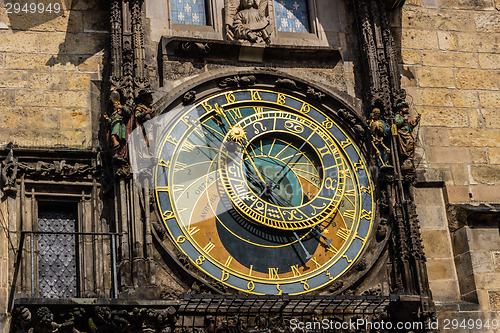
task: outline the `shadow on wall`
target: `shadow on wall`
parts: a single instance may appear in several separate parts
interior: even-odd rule
[[[6,10],[10,26],[14,33],[24,31],[45,32],[47,37],[40,40],[39,53],[52,55],[46,66],[71,64],[77,66],[96,53],[107,48],[109,41],[109,1],[95,0],[69,0],[35,1],[24,0],[17,3],[12,2],[12,6],[6,3]]]

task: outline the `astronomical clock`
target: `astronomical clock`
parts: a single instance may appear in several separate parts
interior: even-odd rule
[[[263,84],[256,80],[255,84],[209,89],[208,93],[198,95],[190,101],[171,105],[167,110],[171,120],[163,128],[156,151],[156,166],[154,170],[154,184],[157,208],[169,236],[169,240],[182,255],[186,256],[195,271],[237,292],[261,295],[302,294],[318,290],[343,277],[360,258],[373,233],[376,212],[372,179],[368,163],[354,131],[338,115],[340,102],[329,106],[295,91]]]

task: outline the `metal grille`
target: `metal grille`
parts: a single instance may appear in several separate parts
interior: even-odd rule
[[[68,298],[77,296],[77,278],[76,235],[60,234],[56,234],[59,232],[76,232],[76,216],[75,212],[67,211],[61,211],[54,209],[39,210],[38,227],[39,232],[54,232],[55,234],[38,234],[39,268],[39,291],[40,297],[47,298]]]

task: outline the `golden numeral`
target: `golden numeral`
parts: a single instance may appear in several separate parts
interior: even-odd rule
[[[298,265],[295,265],[291,266],[291,267],[294,277],[300,276],[301,275],[299,269],[298,270]]]
[[[323,121],[322,124],[326,129],[330,129],[332,128],[334,123],[330,120],[326,119],[328,120]]]
[[[355,189],[350,189],[352,190],[348,190],[344,192],[345,196],[355,197]]]
[[[355,214],[355,210],[345,210],[345,212],[343,214],[344,218],[348,218],[354,220]]]
[[[204,101],[206,102],[201,103],[202,107],[207,111],[205,112],[209,112],[213,110],[213,107],[212,106],[208,104],[208,101]]]
[[[179,235],[176,240],[176,242],[180,244],[186,241],[186,237],[183,235]]]
[[[215,249],[215,245],[211,242],[207,243],[205,247],[203,249],[204,252],[208,254],[208,252],[209,254],[214,247]]]
[[[222,272],[222,276],[220,281],[223,282],[229,279],[229,273],[223,270]]]
[[[167,168],[170,167],[170,160],[168,161],[164,161],[166,160],[162,159],[157,163],[160,165]]]
[[[311,260],[315,263],[317,269],[318,268],[322,266],[317,262],[317,261],[315,257],[314,256]]]
[[[364,165],[360,162],[356,163],[355,162],[354,167],[356,172],[361,169],[364,169]]]
[[[278,284],[277,283],[276,288],[278,291],[278,295],[282,295],[282,290],[280,289],[280,285]]]
[[[360,219],[363,219],[364,218],[369,221],[372,219],[372,211],[368,211],[364,209],[363,209],[360,216]]]
[[[332,245],[328,245],[328,248],[327,246],[326,251],[334,253],[332,254],[335,255],[338,253],[338,249],[337,249]]]
[[[321,155],[321,157],[325,156],[327,154],[331,154],[329,149],[327,145],[326,145],[322,148],[321,148],[318,150]]]
[[[225,96],[228,103],[233,103],[235,102],[235,98],[234,94],[230,93],[226,93]]]
[[[333,280],[333,278],[328,270],[326,270],[325,273],[329,278],[329,280]]]
[[[238,108],[234,108],[236,109],[232,109],[229,111],[233,113],[233,118],[242,118],[241,110]]]
[[[249,291],[253,291],[255,289],[255,285],[253,281],[249,281],[251,282],[248,282],[247,286],[247,290]]]
[[[361,192],[365,193],[372,194],[372,190],[370,185],[369,187],[362,186],[361,188]]]
[[[268,268],[269,272],[269,279],[275,280],[279,279],[279,277],[278,272],[279,268]]]
[[[261,100],[261,99],[260,95],[258,91],[251,90],[250,93],[251,91],[251,99],[254,100]]]
[[[284,94],[278,93],[277,98],[277,103],[281,105],[285,104],[286,98],[286,96]]]
[[[309,104],[305,103],[304,102],[300,110],[300,112],[301,112],[305,114],[309,113],[310,112],[311,106]]]
[[[194,150],[195,149],[195,145],[189,142],[185,141],[183,145],[181,150],[186,152],[190,152]]]
[[[309,283],[308,285],[307,280],[301,280],[303,281],[299,281],[303,284],[304,290],[308,291],[310,288]]]
[[[183,190],[185,186],[181,184],[177,184],[179,185],[173,185],[173,190],[174,192],[177,191]]]
[[[158,191],[161,191],[166,192],[164,191],[168,192],[169,190],[169,186],[159,186],[155,189]]]
[[[325,179],[325,188],[330,190],[334,190],[335,188],[334,183],[338,182],[337,181],[336,179],[333,179],[329,177]]]
[[[192,236],[201,230],[197,227],[190,227],[192,228],[188,228],[188,232],[190,235],[191,236]]]
[[[175,215],[173,211],[164,211],[162,214],[163,219],[169,219],[174,217]]]
[[[233,259],[233,257],[231,256],[229,256],[226,261],[224,265],[227,267],[229,267]]]
[[[342,148],[346,148],[348,146],[352,144],[352,143],[349,139],[345,139],[347,140],[341,142],[341,146]]]
[[[346,259],[348,263],[352,263],[353,261],[354,260],[350,260],[346,255],[344,255],[341,257]]]
[[[167,138],[167,141],[173,144],[177,145],[178,141],[178,139],[173,137],[170,134]]]
[[[348,240],[347,239],[349,235],[349,230],[344,228],[340,228],[337,233],[337,236],[344,240]]]
[[[207,259],[202,255],[201,254],[198,258],[198,259],[195,260],[195,263],[198,265],[202,265],[202,263]]]
[[[247,275],[251,276],[252,274],[253,269],[253,265],[250,265],[249,272],[249,274]]]

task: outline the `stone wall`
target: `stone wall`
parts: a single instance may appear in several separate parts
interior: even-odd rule
[[[445,195],[449,203],[488,202],[500,202],[500,124],[499,120],[500,94],[499,88],[500,40],[500,2],[492,0],[408,0],[402,10],[401,19],[395,30],[401,46],[403,85],[412,98],[414,111],[422,114],[422,119],[419,138],[420,153],[422,157],[419,167],[426,172],[426,177],[437,178],[445,182]]]
[[[22,147],[64,147],[89,148],[96,138],[99,113],[98,93],[103,67],[104,50],[108,49],[108,15],[106,2],[95,0],[77,0],[47,1],[39,2],[46,5],[59,3],[61,7],[60,13],[46,11],[33,13],[20,11],[17,15],[14,8],[8,13],[6,3],[11,1],[0,0],[0,145],[12,142]]]
[[[500,136],[500,93],[499,88],[500,52],[500,0],[407,0],[399,16],[395,13],[393,23],[396,39],[401,48],[401,69],[403,86],[410,96],[413,112],[422,114],[421,126],[417,133],[417,164],[419,175],[415,196],[427,261],[427,266],[432,293],[438,307],[439,318],[476,319],[500,318],[498,295],[500,288],[500,270],[498,266],[499,240],[498,209],[490,204],[500,203],[500,160],[499,156]],[[485,209],[488,213],[457,212],[457,207],[464,205],[473,211],[483,203],[487,203]]]

